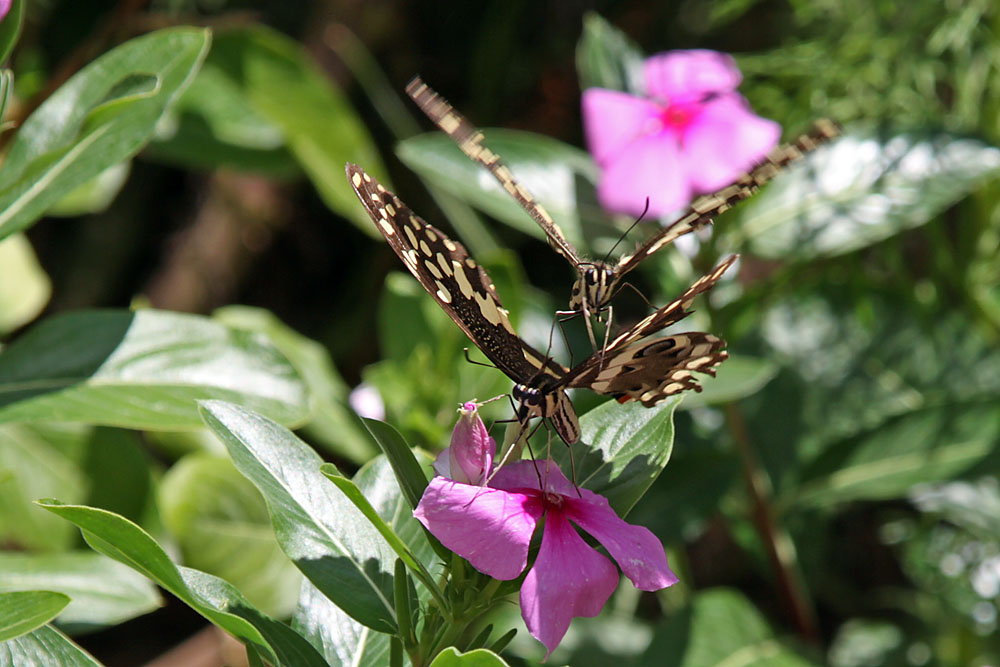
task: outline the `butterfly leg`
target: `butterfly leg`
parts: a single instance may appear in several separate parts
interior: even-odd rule
[[[558,324],[566,347],[570,354],[570,366],[575,365],[574,357],[572,347],[569,342],[569,339],[563,326],[564,323],[569,321],[580,315],[579,311],[567,310],[555,311],[554,325]]]
[[[469,348],[463,348],[465,358],[468,363],[485,367],[490,368],[496,369],[495,365],[472,360],[469,354]],[[495,400],[494,398],[489,400]]]

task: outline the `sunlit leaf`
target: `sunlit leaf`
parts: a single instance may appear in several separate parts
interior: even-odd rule
[[[0,241],[0,335],[13,330],[31,321],[40,313],[50,298],[52,288],[51,281],[39,263],[30,243],[23,235],[14,235]]]
[[[43,665],[47,667],[102,667],[100,663],[59,631],[49,626],[44,626],[30,633],[0,644],[0,667],[23,667],[27,665]]]
[[[42,591],[25,591],[0,593],[0,642],[28,633],[44,625],[60,613],[70,601],[69,597],[61,593],[41,590]]]

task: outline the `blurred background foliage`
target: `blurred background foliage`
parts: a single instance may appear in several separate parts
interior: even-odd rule
[[[360,466],[377,451],[347,405],[351,389],[365,383],[369,402],[414,445],[433,451],[445,445],[457,402],[506,392],[507,379],[464,361],[465,337],[402,270],[359,206],[342,175],[348,159],[385,180],[423,217],[454,231],[489,270],[522,336],[545,349],[555,309],[565,307],[572,275],[525,215],[404,100],[403,86],[417,72],[487,132],[487,140],[581,246],[603,257],[630,222],[601,213],[592,194],[597,170],[581,147],[579,84],[630,88],[626,63],[668,48],[709,48],[733,53],[745,77],[741,90],[758,113],[781,123],[789,140],[821,116],[844,123],[846,136],[717,221],[712,233],[648,261],[634,281],[652,303],[663,304],[728,250],[742,251],[740,274],[699,305],[691,325],[725,336],[733,356],[703,395],[686,398],[675,418],[677,435],[670,466],[631,514],[667,543],[683,584],[655,595],[621,591],[602,617],[577,622],[552,663],[708,665],[745,649],[750,664],[986,665],[1000,660],[997,606],[1000,602],[1000,400],[1000,194],[995,176],[1000,165],[1000,11],[991,0],[746,0],[577,3],[270,0],[38,0],[24,4],[23,28],[9,63],[14,75],[0,179],[0,333],[18,342],[34,320],[83,308],[138,305],[203,314],[235,331],[264,333],[308,390],[283,413],[323,455],[348,468]],[[180,421],[46,420],[42,407],[0,423],[0,591],[63,577],[74,602],[61,620],[66,629],[94,631],[139,616],[161,603],[148,583],[84,550],[71,527],[28,503],[44,495],[106,507],[140,522],[186,564],[225,576],[257,604],[280,616],[291,614],[300,577],[277,548],[262,500],[208,435]],[[134,74],[78,110],[74,132],[112,126],[131,140],[84,154],[46,199],[28,196],[64,145],[31,129],[30,114],[86,63],[131,37],[174,25],[210,26],[212,43],[193,79],[157,71],[179,94]],[[80,640],[109,664],[138,664],[200,626],[197,617],[173,606]],[[568,326],[568,351],[556,336],[556,356],[587,353],[582,327]],[[615,308],[621,323],[642,316],[646,305],[627,294]],[[529,663],[538,650],[519,636],[509,655]],[[600,401],[582,393],[574,398],[582,413]],[[487,415],[502,419],[509,410],[497,401]]]

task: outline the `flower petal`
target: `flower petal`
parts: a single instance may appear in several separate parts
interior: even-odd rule
[[[668,565],[662,544],[648,528],[630,524],[620,518],[610,506],[606,498],[590,491],[582,490],[582,497],[567,496],[564,500],[563,514],[596,539],[604,546],[637,588],[648,591],[658,590],[675,584],[678,580]]]
[[[598,199],[603,208],[609,211],[638,216],[644,212],[647,196],[649,200],[648,218],[656,218],[675,211],[689,203],[692,194],[685,165],[682,161],[676,139],[671,131],[664,131],[654,135],[644,137],[635,141],[603,169],[597,191]]]
[[[621,92],[598,88],[591,88],[584,91],[581,99],[582,117],[588,148],[598,164],[603,166],[606,162],[616,159],[620,152],[645,133],[658,131],[662,124],[660,118],[664,110],[653,102]]]
[[[478,414],[478,405],[474,402],[467,402],[459,409],[460,417],[453,430],[450,446],[447,450],[449,458],[447,466],[442,461],[439,470],[439,460],[435,460],[435,471],[456,481],[469,484],[480,485],[484,482],[491,468],[496,449],[496,443],[489,433]],[[450,475],[440,471],[446,467]]]
[[[560,512],[550,510],[547,514],[542,540],[538,555],[521,588],[520,599],[523,618],[531,634],[548,648],[546,659],[560,642],[574,617],[593,617],[599,613],[617,586],[619,579],[617,571],[611,562],[588,546]]]
[[[765,156],[777,143],[781,133],[781,125],[752,113],[743,97],[737,94],[730,94],[716,98],[702,106],[701,111],[686,128],[682,143],[684,159],[692,186],[699,192],[710,192],[721,188],[733,182],[757,161]]]
[[[727,54],[709,50],[680,50],[653,55],[644,62],[644,77],[646,93],[649,97],[672,101],[689,101],[701,99],[708,95],[734,91],[741,82],[741,74],[732,57]]]
[[[476,569],[496,579],[507,580],[516,578],[526,567],[529,544],[536,525],[543,512],[538,496],[510,492],[458,483],[442,477],[434,477],[428,485],[415,511],[414,515],[444,546],[467,559]]]

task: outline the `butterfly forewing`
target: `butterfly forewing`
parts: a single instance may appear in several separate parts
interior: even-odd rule
[[[528,382],[544,366],[550,374],[565,372],[564,368],[547,359],[518,337],[488,275],[468,254],[465,248],[415,214],[397,197],[356,165],[347,164],[347,175],[358,197],[386,240],[410,271],[442,308],[493,363],[516,382]]]
[[[424,83],[419,77],[415,77],[406,87],[407,92],[421,110],[443,131],[451,138],[468,157],[484,166],[497,180],[504,189],[535,221],[545,232],[552,247],[575,267],[584,262],[573,246],[566,239],[549,214],[524,187],[517,182],[510,171],[501,161],[499,156],[483,145],[484,134],[458,112],[442,97]]]

